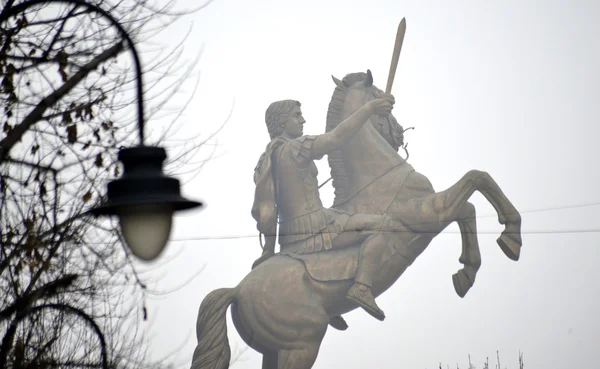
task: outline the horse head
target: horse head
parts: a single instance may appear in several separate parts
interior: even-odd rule
[[[388,117],[372,116],[355,137],[338,149],[328,155],[329,162],[335,195],[334,205],[343,203],[353,198],[369,184],[392,168],[405,162],[398,153],[398,149],[403,143],[403,130],[391,113]],[[350,73],[342,79],[331,76],[336,86],[328,109],[326,131],[331,131],[368,102],[379,96],[384,92],[374,85],[372,73],[368,69],[367,72]],[[356,203],[363,200],[354,198]]]
[[[332,78],[336,86],[337,100],[334,92],[334,99],[331,103],[337,103],[337,106],[330,105],[330,109],[336,110],[337,114],[336,118],[332,119],[328,116],[327,132],[332,129],[363,106],[367,102],[374,99],[384,92],[373,84],[373,76],[370,70],[365,73],[361,72],[348,74],[341,80],[332,75]],[[404,144],[403,129],[394,116],[391,113],[388,117],[374,116],[370,119],[373,126],[392,148],[397,151]]]

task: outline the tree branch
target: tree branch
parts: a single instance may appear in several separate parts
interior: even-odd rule
[[[0,312],[0,320],[7,318],[17,311],[24,311],[37,300],[42,297],[56,294],[58,290],[67,288],[78,276],[70,274],[44,285],[28,294],[19,298],[12,304]]]
[[[8,155],[12,147],[21,140],[23,136],[32,125],[41,120],[45,111],[67,94],[92,71],[96,69],[100,64],[114,57],[123,50],[123,45],[121,42],[106,50],[84,66],[60,87],[41,101],[27,116],[19,125],[15,126],[8,136],[0,142],[0,164],[4,161]]]

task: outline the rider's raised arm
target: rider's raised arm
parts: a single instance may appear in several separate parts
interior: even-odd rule
[[[313,145],[313,156],[319,158],[329,153],[351,139],[362,127],[369,119],[374,114],[386,115],[390,113],[394,102],[392,95],[387,96],[370,101],[341,123],[331,131],[321,135],[317,136]]]
[[[367,104],[361,108],[341,123],[331,131],[317,136],[313,145],[313,152],[315,157],[320,157],[331,152],[352,138],[369,119],[372,115],[372,110],[371,105]]]

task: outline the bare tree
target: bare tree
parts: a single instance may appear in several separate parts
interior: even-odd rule
[[[87,6],[60,3],[45,3],[29,7],[0,25],[0,107],[2,115],[0,135],[0,368],[84,368],[105,367],[124,368],[166,364],[147,362],[139,323],[146,318],[146,285],[123,244],[116,222],[97,220],[86,215],[87,211],[101,201],[108,180],[120,175],[121,168],[115,156],[119,148],[134,145],[137,136],[134,84],[136,79],[129,46],[107,18]],[[169,48],[156,47],[151,41],[178,19],[202,8],[180,10],[171,2],[147,0],[96,0],[91,2],[110,14],[122,25],[141,52],[145,79],[146,120],[159,119],[170,122],[147,136],[166,147],[177,130],[177,118],[186,105],[186,100],[170,106],[170,99],[192,75],[196,60],[180,62],[184,40]],[[170,147],[171,163],[182,166],[202,147],[203,139],[199,136]],[[1,15],[25,2],[21,0],[3,0]]]

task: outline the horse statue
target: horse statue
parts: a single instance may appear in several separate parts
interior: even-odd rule
[[[469,171],[456,183],[444,191],[436,192],[427,178],[416,171],[397,151],[403,145],[402,128],[393,117],[372,117],[350,141],[328,156],[335,193],[334,208],[351,212],[385,214],[402,222],[404,229],[386,234],[386,242],[380,245],[380,267],[372,287],[375,298],[386,291],[430,244],[431,240],[453,222],[458,223],[462,236],[462,253],[459,260],[464,266],[452,278],[456,293],[463,298],[473,285],[481,260],[476,230],[475,207],[467,200],[478,190],[493,206],[504,229],[497,241],[505,255],[515,261],[519,259],[521,244],[521,219],[518,212],[488,173],[475,170]],[[356,309],[357,305],[344,297],[356,273],[359,245],[301,255],[282,251],[256,267],[235,287],[214,290],[205,297],[199,309],[196,330],[198,343],[193,355],[191,369],[224,369],[229,367],[230,351],[226,326],[226,311],[230,305],[234,326],[245,343],[263,355],[263,369],[310,369],[314,364],[331,319]],[[333,78],[336,85],[327,113],[326,130],[331,130],[381,92],[373,83],[372,72],[347,74],[342,80]]]

